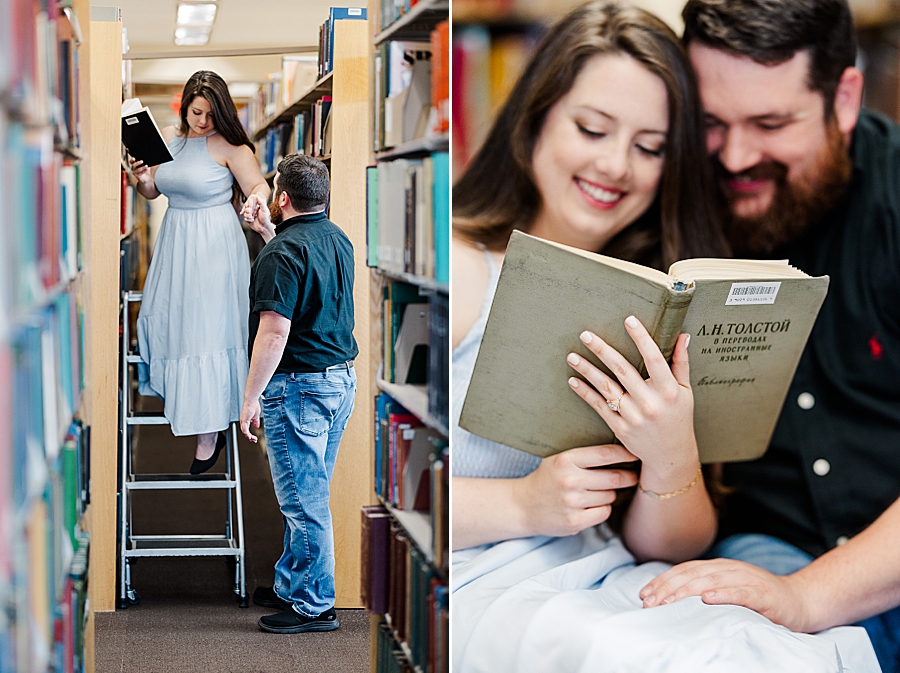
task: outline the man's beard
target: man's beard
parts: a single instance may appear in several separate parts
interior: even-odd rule
[[[752,179],[772,179],[775,183],[775,195],[766,213],[752,216],[734,215],[733,206],[742,197],[724,188],[728,214],[726,218],[726,234],[735,255],[767,254],[796,239],[811,225],[817,222],[832,208],[843,193],[851,175],[852,165],[844,139],[833,118],[828,124],[827,144],[810,171],[792,182],[788,180],[788,167],[778,161],[759,164],[737,175],[746,176]],[[715,161],[717,182],[721,188],[725,181],[736,177]]]
[[[271,222],[276,225],[283,222],[283,214],[281,209],[278,203],[278,196],[277,193],[273,201],[269,204],[269,208],[270,218]]]

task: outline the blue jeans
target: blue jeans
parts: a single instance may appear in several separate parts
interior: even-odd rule
[[[330,484],[341,438],[353,408],[356,389],[356,372],[348,367],[315,374],[276,374],[263,392],[261,404],[269,463],[275,490],[285,527],[283,553],[275,567],[274,592],[305,617],[316,617],[334,606],[334,545],[331,513],[329,508]]]
[[[747,562],[779,575],[791,574],[804,567],[813,560],[812,556],[792,545],[777,538],[760,534],[741,534],[731,536],[717,543],[705,557],[710,558],[729,558]],[[871,641],[883,673],[900,673],[900,606],[860,622],[856,624],[865,628]],[[854,578],[848,577],[845,581],[852,582]]]

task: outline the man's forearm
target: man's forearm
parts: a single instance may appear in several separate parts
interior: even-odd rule
[[[900,501],[896,501],[868,528],[842,546],[834,549],[815,560],[810,565],[794,574],[792,578],[807,595],[810,608],[811,632],[837,625],[853,623],[900,605],[900,565],[896,562],[900,552],[900,536],[896,533],[900,527]]]
[[[254,400],[260,397],[274,374],[281,360],[287,340],[285,336],[274,333],[264,333],[260,332],[254,342],[252,355],[247,382],[244,394],[244,400]]]

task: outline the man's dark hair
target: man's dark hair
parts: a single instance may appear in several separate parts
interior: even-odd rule
[[[685,26],[683,40],[686,46],[693,42],[734,55],[747,57],[762,65],[778,65],[791,59],[798,51],[805,50],[810,54],[810,69],[807,83],[811,91],[821,92],[825,101],[826,113],[831,114],[838,84],[845,69],[854,65],[856,56],[856,41],[851,12],[846,0],[688,0],[682,14]]]
[[[330,190],[330,179],[327,167],[319,160],[311,156],[296,154],[291,154],[283,158],[277,168],[278,177],[277,188],[287,194],[294,209],[301,213],[312,212],[323,209],[327,206]]]

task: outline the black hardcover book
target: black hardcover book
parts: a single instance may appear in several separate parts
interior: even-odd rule
[[[136,159],[143,161],[146,166],[154,166],[174,160],[171,155],[150,111],[146,106],[131,112],[124,111],[135,108],[123,104],[122,125],[122,140],[130,155]]]

